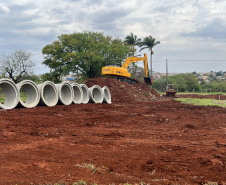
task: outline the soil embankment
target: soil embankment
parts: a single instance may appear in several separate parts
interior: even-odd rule
[[[112,97],[112,101],[115,102],[132,102],[136,101],[140,102],[149,101],[158,100],[162,99],[161,95],[153,89],[149,88],[146,84],[139,81],[137,82],[139,83],[135,84],[134,85],[119,81],[113,78],[91,78],[93,79],[88,79],[85,81],[85,85],[86,84],[90,87],[96,84],[97,84],[102,87],[105,86],[107,86],[110,90]]]

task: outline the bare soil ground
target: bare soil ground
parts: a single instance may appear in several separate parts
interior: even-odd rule
[[[52,107],[38,107],[27,109],[0,110],[0,184],[43,184],[61,182],[68,184],[82,180],[88,183],[107,184],[141,183],[152,184],[201,184],[213,182],[226,185],[226,109],[218,107],[205,107],[182,104],[171,99],[163,98],[157,93],[141,83],[134,86],[110,79],[93,79],[86,82],[88,86],[96,84],[101,86],[108,85],[112,93],[112,104],[87,104],[77,105],[73,104],[68,106],[59,105]]]

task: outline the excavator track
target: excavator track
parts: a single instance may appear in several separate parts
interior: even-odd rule
[[[131,84],[137,84],[138,82],[138,81],[130,78],[122,77],[117,77],[115,78],[119,81],[121,81]]]

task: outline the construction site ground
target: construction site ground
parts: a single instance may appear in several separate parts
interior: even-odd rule
[[[0,184],[50,184],[59,183],[70,184],[81,180],[91,184],[140,184],[211,184],[226,184],[226,109],[218,107],[206,107],[182,104],[171,98],[164,97],[149,88],[144,84],[140,83],[133,85],[111,79],[96,79],[85,82],[90,86],[94,84],[102,86],[108,85],[112,93],[112,104],[73,104],[68,106],[58,105],[51,107],[39,106],[31,109],[21,108],[9,110],[0,109]]]

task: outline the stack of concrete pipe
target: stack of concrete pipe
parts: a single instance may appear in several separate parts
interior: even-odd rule
[[[102,89],[99,85],[94,85],[89,88],[84,84],[82,84],[63,82],[60,84],[54,84],[53,82],[47,81],[41,84],[36,85],[33,81],[27,80],[23,81],[16,85],[11,79],[2,78],[0,81],[0,87],[5,95],[5,99],[4,104],[0,103],[0,108],[5,109],[12,109],[17,107],[21,107],[30,108],[37,106],[49,106],[49,107],[57,105],[57,104],[62,105],[78,104],[97,103],[104,103],[111,104],[111,94],[109,88],[105,85]],[[26,102],[23,102],[20,97],[20,92],[25,92],[27,96]]]

